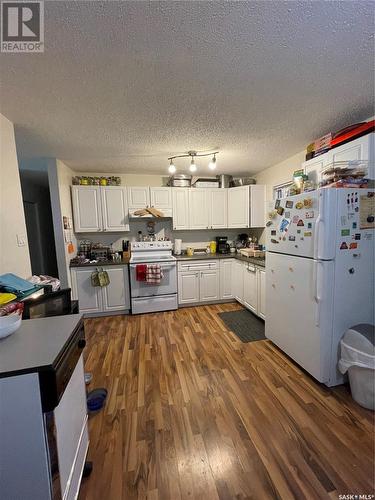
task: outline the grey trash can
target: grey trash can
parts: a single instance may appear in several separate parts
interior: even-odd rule
[[[375,410],[375,329],[374,325],[366,324],[359,324],[347,330],[341,341],[341,357],[339,361],[339,370],[344,374],[348,371],[349,380],[353,399],[362,406],[368,409]]]

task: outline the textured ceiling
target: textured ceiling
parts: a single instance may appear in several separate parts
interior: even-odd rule
[[[205,151],[219,148],[218,172],[253,173],[274,164],[303,149],[308,142],[318,136],[373,114],[373,51],[374,3],[365,1],[323,2],[319,1],[217,2],[157,2],[45,1],[45,54],[1,54],[1,112],[16,124],[18,149],[21,157],[57,157],[79,170],[150,173],[166,173],[167,156],[193,149]],[[201,161],[199,173],[207,172],[206,161]],[[182,167],[189,162],[175,163]]]

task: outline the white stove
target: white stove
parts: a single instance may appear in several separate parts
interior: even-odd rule
[[[177,309],[177,266],[176,259],[172,254],[172,242],[168,241],[153,241],[149,242],[131,242],[130,275],[131,294],[132,314],[163,311]],[[160,284],[151,284],[137,279],[137,266],[144,265],[151,265],[154,264],[159,264],[163,275]]]

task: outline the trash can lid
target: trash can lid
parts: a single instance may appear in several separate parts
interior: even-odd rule
[[[364,353],[371,355],[374,355],[375,345],[375,326],[370,324],[359,324],[354,326],[347,330],[343,337],[343,341],[346,345]]]

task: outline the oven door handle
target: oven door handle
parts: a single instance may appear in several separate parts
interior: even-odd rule
[[[169,264],[161,264],[160,266],[162,270],[170,268],[174,268],[176,267],[176,263],[173,263]],[[137,265],[144,265],[142,264],[130,264],[131,269],[132,268],[136,268]],[[145,265],[147,265],[146,262]],[[153,263],[148,263],[151,264]]]

